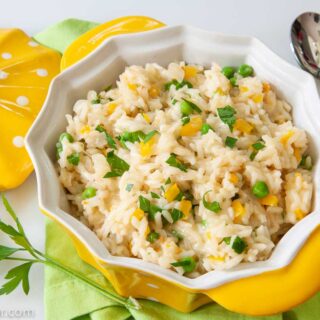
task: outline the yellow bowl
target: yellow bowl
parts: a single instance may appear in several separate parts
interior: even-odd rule
[[[145,298],[159,301],[183,312],[187,312],[213,300],[230,310],[253,315],[273,314],[287,310],[302,302],[318,290],[320,286],[318,271],[320,266],[319,247],[320,239],[318,203],[318,189],[316,189],[314,211],[291,229],[278,244],[271,257],[268,261],[242,264],[233,270],[221,272],[213,271],[194,279],[190,279],[156,265],[134,258],[111,256],[95,234],[68,213],[68,202],[64,192],[59,183],[55,169],[55,143],[59,135],[66,127],[65,114],[72,112],[72,107],[75,101],[85,96],[89,89],[101,90],[108,82],[113,84],[126,65],[141,64],[152,61],[164,65],[179,60],[205,65],[215,61],[223,65],[247,63],[253,65],[258,75],[281,89],[284,97],[294,106],[293,115],[298,126],[307,127],[309,134],[313,140],[313,157],[317,159],[319,127],[319,120],[312,116],[319,102],[314,81],[311,76],[283,61],[255,38],[221,35],[183,26],[163,28],[139,34],[125,35],[110,38],[84,59],[62,72],[52,83],[46,103],[42,112],[27,137],[27,147],[34,164],[37,176],[40,206],[44,213],[64,226],[73,239],[80,256],[103,273],[120,295]],[[315,171],[315,179],[320,175],[317,165]],[[55,126],[50,126],[51,120],[55,118]]]

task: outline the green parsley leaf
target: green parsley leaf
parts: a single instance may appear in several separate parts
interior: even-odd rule
[[[257,151],[253,151],[249,156],[249,157],[252,162],[255,158],[258,152]]]
[[[198,106],[191,101],[187,100],[188,99],[183,99],[184,102],[194,111],[195,111],[195,112],[200,114],[202,111]]]
[[[111,172],[105,173],[107,174],[103,177],[106,178],[117,177],[122,176],[124,172],[129,170],[130,167],[128,163],[114,154],[114,151],[112,151],[108,153],[106,159],[111,168]]]
[[[184,81],[179,82],[175,79],[173,79],[173,80],[165,84],[164,87],[165,91],[168,91],[172,85],[174,85],[176,89],[177,90],[178,90],[184,87],[185,86],[189,87],[187,88],[191,88],[193,87],[191,83],[187,81],[183,80]]]
[[[223,108],[218,108],[217,111],[220,118],[222,122],[228,125],[230,129],[230,131],[233,131],[233,125],[235,124],[236,120],[235,116],[234,116],[236,112],[234,108],[228,105]]]
[[[184,216],[183,212],[175,208],[171,210],[171,216],[173,220],[173,223],[177,222],[179,220]]]
[[[208,133],[210,129],[211,130],[214,131],[213,129],[209,124],[205,123],[204,123],[201,128],[201,135],[204,135]]]
[[[91,100],[91,103],[94,104],[100,104],[101,102],[100,98],[95,99]]]
[[[159,240],[160,234],[154,231],[152,232],[150,232],[147,237],[147,241],[151,242],[149,243],[154,243],[158,238]]]
[[[118,138],[118,139],[123,147],[127,149],[129,149],[128,148],[125,143],[125,142],[129,142],[133,143],[143,141],[146,135],[145,134],[145,133],[140,130],[139,131],[131,132],[126,131],[121,135]]]
[[[241,238],[238,235],[234,240],[232,244],[232,248],[236,253],[240,254],[246,249],[247,245],[245,241]]]
[[[6,258],[11,256],[12,254],[17,253],[15,252],[22,250],[19,248],[12,248],[1,245],[0,246],[0,261]]]
[[[113,138],[110,136],[102,125],[98,125],[95,130],[99,132],[104,134],[108,144],[111,148],[116,149],[117,149],[116,144]]]
[[[224,242],[228,245],[230,245],[231,241],[231,237],[224,237],[223,239],[223,243]]]
[[[165,182],[165,186],[166,185],[171,183],[171,180],[169,176]]]
[[[252,144],[252,147],[256,150],[258,151],[266,147],[265,146],[263,143],[264,142],[259,141],[255,142],[257,143]]]
[[[160,195],[156,194],[158,193],[151,192],[151,197],[154,199],[160,199]]]
[[[151,205],[150,200],[149,200],[146,198],[140,195],[139,198],[139,206],[141,210],[147,213],[150,211],[150,207]]]
[[[71,155],[67,156],[67,161],[71,164],[77,166],[79,164],[80,158],[80,154],[78,153],[72,153]]]
[[[193,271],[196,267],[196,263],[193,257],[184,257],[186,258],[179,259],[177,262],[171,263],[172,266],[177,267],[182,267],[185,273],[189,273]]]
[[[171,153],[170,157],[166,160],[166,163],[173,167],[175,167],[179,169],[184,172],[187,172],[187,166],[177,159],[175,154]]]
[[[129,183],[129,184],[126,185],[126,191],[130,192],[132,189],[134,185],[134,184]]]
[[[218,213],[218,212],[222,210],[221,209],[219,202],[215,201],[211,202],[211,203],[205,200],[206,196],[211,190],[208,191],[204,193],[206,194],[203,195],[203,199],[202,199],[204,207],[209,210],[213,212]]]
[[[238,139],[233,137],[227,136],[225,140],[225,145],[231,148],[235,148],[234,147]]]

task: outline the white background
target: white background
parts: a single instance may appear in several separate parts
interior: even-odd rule
[[[198,0],[111,0],[56,0],[52,1],[36,0],[0,0],[0,28],[10,28],[17,27],[33,35],[50,25],[67,18],[76,18],[100,22],[106,21],[124,15],[146,15],[157,19],[169,25],[180,24],[188,24],[209,30],[235,34],[250,35],[257,37],[264,42],[279,55],[291,63],[296,64],[289,45],[289,34],[292,21],[301,13],[307,11],[315,11],[320,12],[320,0],[269,0],[265,1],[253,0],[224,0],[220,1]],[[43,251],[44,246],[44,220],[37,208],[36,178],[33,175],[18,189],[6,193],[22,221],[34,245]],[[35,314],[34,319],[44,320],[43,299],[43,270],[41,266],[36,266],[31,272],[31,292],[26,298],[20,289],[6,297],[0,297],[0,311],[9,310],[32,310]],[[4,274],[11,264],[7,263],[0,263],[0,276]],[[3,218],[4,210],[0,206],[0,217]],[[0,234],[0,243],[4,243],[4,237]]]

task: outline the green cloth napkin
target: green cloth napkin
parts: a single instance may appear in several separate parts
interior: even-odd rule
[[[218,320],[320,320],[320,293],[302,305],[286,313],[267,317],[254,317],[237,314],[229,311],[214,303],[208,304],[189,314],[182,313],[156,302],[145,300],[138,300],[142,307],[140,310],[128,309],[112,301],[80,281],[56,269],[45,267],[45,290],[44,295],[46,320],[68,320],[72,319],[81,320],[103,320],[107,319],[118,320],[132,319],[139,320],[161,320],[165,319],[184,320],[203,320],[207,319]],[[48,220],[46,227],[46,253],[65,265],[78,271],[105,287],[106,291],[114,291],[112,287],[102,274],[81,260],[78,256],[69,237],[57,223]],[[81,34],[96,26],[97,23],[73,19],[68,19],[48,28],[34,37],[37,41],[62,53],[68,45]]]

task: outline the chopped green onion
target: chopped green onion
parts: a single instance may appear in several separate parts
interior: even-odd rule
[[[148,218],[153,221],[155,220],[155,217],[158,212],[162,212],[162,209],[156,205],[152,204],[151,203],[149,211],[147,212],[148,214]]]
[[[234,240],[232,244],[232,248],[235,252],[239,254],[244,253],[242,252],[246,249],[247,245],[245,241],[241,238],[238,235]]]
[[[193,87],[191,83],[187,81],[183,80],[184,81],[179,82],[175,79],[173,79],[173,80],[169,82],[164,85],[165,91],[168,91],[172,85],[174,85],[176,89],[177,90],[178,90],[184,87],[185,86],[189,87],[187,88],[191,88]]]
[[[147,237],[147,241],[151,242],[149,243],[154,243],[158,238],[159,240],[160,234],[154,231],[152,232],[150,232]]]
[[[129,183],[129,184],[126,185],[126,191],[130,192],[132,189],[134,185],[134,184]]]
[[[238,139],[233,137],[227,136],[225,140],[225,145],[229,147],[230,148],[234,148],[235,145]]]
[[[239,65],[238,72],[239,74],[244,77],[248,77],[253,75],[253,69],[250,65],[244,64],[240,66]]]
[[[181,219],[184,215],[183,212],[175,208],[171,210],[171,215],[173,222],[174,223]]]
[[[181,119],[181,121],[183,126],[190,122],[190,117],[188,116],[184,117]]]
[[[186,258],[179,259],[177,262],[171,263],[172,266],[177,267],[182,267],[185,273],[188,273],[193,272],[196,267],[196,263],[193,257],[184,257]]]
[[[111,168],[111,171],[105,174],[104,178],[118,177],[123,175],[124,172],[129,170],[130,167],[128,163],[114,154],[114,151],[112,151],[108,153],[106,159]]]
[[[141,210],[145,212],[149,212],[150,210],[150,205],[151,205],[150,201],[146,198],[140,195],[139,198],[139,206]]]
[[[125,143],[125,142],[129,142],[133,143],[142,141],[145,139],[146,135],[145,133],[140,130],[139,131],[131,132],[126,131],[121,135],[118,138],[118,139],[123,147],[127,149],[129,149],[128,148]]]
[[[158,131],[154,130],[152,131],[145,135],[145,136],[143,140],[144,143],[148,142],[155,134],[158,134]]]
[[[67,156],[67,159],[69,163],[76,166],[78,165],[80,160],[80,156],[79,153],[72,153],[71,155]]]
[[[157,193],[151,192],[151,197],[154,199],[160,199],[160,197]]]
[[[83,192],[81,198],[82,196],[83,201],[85,199],[93,198],[92,197],[96,196],[96,188],[92,187],[87,187]]]
[[[225,76],[225,77],[229,79],[233,77],[233,76],[236,71],[237,70],[233,67],[229,66],[224,66],[226,67],[223,67],[221,71]]]
[[[263,143],[264,142],[259,141],[253,144],[252,145],[253,148],[258,151],[266,147],[265,146]]]
[[[258,181],[253,185],[252,190],[253,195],[257,197],[258,198],[262,198],[268,195],[269,193],[269,189],[267,185],[264,181]]]
[[[95,130],[99,132],[104,134],[105,137],[109,146],[114,149],[117,149],[116,144],[113,138],[110,136],[102,125],[98,125]]]
[[[214,131],[213,129],[209,124],[205,123],[204,123],[201,128],[201,135],[204,135],[208,133],[210,129],[211,130]]]
[[[184,172],[187,172],[187,166],[184,164],[179,160],[177,158],[175,154],[171,153],[170,157],[166,160],[166,163],[173,167],[175,167],[179,169]]]
[[[209,210],[213,212],[218,213],[218,212],[222,210],[221,209],[219,202],[215,201],[211,202],[206,201],[206,197],[207,193],[208,193],[212,190],[210,190],[204,193],[206,194],[203,195],[203,199],[202,199],[204,207]]]
[[[236,112],[234,108],[228,105],[220,109],[219,107],[217,110],[218,114],[222,122],[228,125],[231,131],[233,130],[233,125],[235,124],[236,120],[235,116],[234,116]]]

